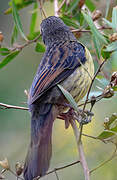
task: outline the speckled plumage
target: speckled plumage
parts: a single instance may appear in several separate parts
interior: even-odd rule
[[[90,84],[94,71],[93,61],[89,52],[82,44],[78,42],[67,26],[64,24],[62,20],[56,17],[52,16],[42,21],[41,25],[42,37],[44,42],[46,46],[46,51],[43,57],[39,66],[31,87],[30,90],[28,102],[31,115],[31,142],[25,163],[24,170],[24,176],[25,180],[33,180],[34,177],[46,175],[45,174],[48,169],[52,152],[52,144],[51,140],[53,123],[56,118],[64,109],[58,104],[66,102],[66,99],[56,85],[61,84],[64,88],[70,92],[77,102],[85,95]]]

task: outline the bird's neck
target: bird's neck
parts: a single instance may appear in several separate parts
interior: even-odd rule
[[[45,45],[48,47],[52,47],[54,43],[55,45],[57,42],[57,44],[62,41],[62,42],[67,41],[77,41],[77,40],[73,34],[71,33],[73,32],[59,32],[59,33],[49,37],[50,36],[46,37]]]

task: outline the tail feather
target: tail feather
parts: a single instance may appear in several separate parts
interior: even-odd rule
[[[34,180],[32,179],[38,176],[44,176],[49,167],[51,157],[52,153],[52,130],[53,122],[57,115],[56,108],[54,108],[54,106],[50,104],[43,104],[45,105],[41,105],[42,109],[37,110],[37,107],[34,106],[32,110],[31,129],[31,141],[30,145],[26,159],[24,167],[24,179],[27,180]],[[44,107],[42,107],[42,106],[46,106]]]

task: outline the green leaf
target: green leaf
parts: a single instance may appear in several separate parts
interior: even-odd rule
[[[106,121],[104,123],[105,130],[97,137],[100,139],[106,139],[114,135],[117,135],[117,113],[113,113],[111,117],[107,118],[106,117]]]
[[[104,121],[104,126],[107,125],[105,126],[109,129],[111,129],[110,125],[117,119],[117,113],[113,113],[111,116],[111,117],[108,118],[108,122],[107,119],[105,123]]]
[[[69,17],[65,16],[61,17],[61,18],[64,22],[66,25],[76,28],[79,28],[80,25],[75,23],[75,22],[72,21]]]
[[[17,10],[19,10],[28,6],[35,2],[37,0],[14,0],[14,2],[17,8]],[[13,0],[9,1],[9,4],[10,8],[9,8],[3,13],[8,14],[12,13],[12,7],[11,9],[12,5],[12,1]]]
[[[105,50],[106,51],[110,52],[115,51],[117,50],[117,41],[116,41],[114,42],[113,42],[106,47]]]
[[[39,43],[37,43],[35,49],[36,52],[40,52],[41,53],[45,52],[45,46]]]
[[[105,19],[108,15],[110,4],[111,1],[110,0],[106,0],[106,8]]]
[[[14,43],[16,40],[18,35],[18,31],[16,27],[16,25],[14,25],[14,27],[11,39],[11,44],[15,44]]]
[[[68,101],[75,111],[78,111],[78,107],[77,104],[70,93],[66,90],[60,85],[59,84],[57,85],[61,91]]]
[[[98,58],[100,58],[100,43],[98,39],[97,40],[96,36],[93,35],[93,40],[96,51]]]
[[[34,6],[31,19],[30,27],[30,31],[29,35],[32,35],[35,31],[36,23],[38,12],[37,13],[38,5],[36,1],[34,4]]]
[[[88,7],[90,11],[94,11],[95,10],[95,6],[94,3],[90,0],[86,0],[85,3],[87,7]]]
[[[106,139],[116,134],[113,132],[108,131],[104,131],[96,138],[103,139],[101,140]]]
[[[0,48],[0,54],[3,56],[5,56],[9,54],[10,52],[11,51],[7,48],[2,48],[4,47]]]
[[[13,0],[12,2],[13,14],[12,12],[14,20],[14,21],[17,29],[20,33],[23,38],[27,41],[28,40],[25,35],[23,31],[23,28],[21,23],[20,16],[19,16],[17,8]]]
[[[77,6],[78,8],[78,4],[80,0],[75,0],[71,1],[71,2],[67,10],[67,13],[69,13],[73,11]]]
[[[116,32],[117,30],[117,7],[114,7],[112,13],[112,24]]]
[[[104,21],[109,27],[114,28],[113,24],[109,21],[107,19],[103,18]]]
[[[90,28],[92,33],[95,37],[96,38],[97,38],[101,45],[102,44],[107,44],[107,42],[105,38],[97,29],[90,15],[86,12],[82,11],[82,13],[84,17],[84,18],[87,22]]]
[[[117,29],[117,7],[114,7],[112,13],[112,23],[106,19],[104,17],[103,19],[108,26],[112,28],[116,33]]]
[[[11,53],[3,59],[0,63],[0,69],[4,67],[5,66],[18,55],[20,51],[16,51]]]
[[[99,80],[104,78],[104,76],[100,74],[99,73],[96,77],[96,79],[100,79]]]
[[[28,35],[27,38],[28,36],[28,40],[32,40],[36,38],[38,35],[39,37],[40,31],[36,31],[38,32],[33,32],[33,33]],[[42,40],[41,35],[39,39],[40,40]]]
[[[117,86],[112,87],[113,90],[116,91],[117,91]]]
[[[101,54],[104,59],[106,59],[110,58],[110,54],[111,56],[110,52],[105,51],[105,48],[102,48],[101,50]]]

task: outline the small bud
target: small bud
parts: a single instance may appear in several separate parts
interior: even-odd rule
[[[96,102],[96,98],[97,97],[93,96],[91,98],[91,106],[93,107]]]
[[[22,173],[23,171],[23,165],[19,162],[17,162],[15,166],[16,172],[16,173],[19,177]]]
[[[111,87],[113,87],[117,86],[117,72],[113,72],[112,76],[111,77],[110,83]]]
[[[4,37],[1,31],[0,33],[0,43],[3,41]]]
[[[102,12],[100,10],[96,10],[92,13],[92,17],[93,21],[94,21],[98,19],[102,16]]]
[[[4,175],[0,174],[0,179],[5,179]]]
[[[1,171],[1,175],[2,174],[6,172],[6,169],[2,169]]]
[[[82,33],[80,32],[73,32],[75,37],[78,39],[81,37]]]
[[[25,89],[24,91],[25,95],[29,98],[29,91]]]
[[[105,129],[109,129],[109,123],[108,125],[109,121],[109,118],[107,116],[104,121],[104,127]]]
[[[10,168],[10,166],[7,158],[3,159],[5,160],[0,161],[0,166],[3,166],[1,167],[7,170],[11,169]]]
[[[78,4],[78,7],[81,9],[85,2],[85,0],[80,0]]]
[[[114,94],[114,90],[109,86],[108,86],[104,89],[103,93],[103,97],[106,98],[111,98]]]
[[[113,33],[113,34],[109,36],[109,40],[112,41],[110,42],[117,41],[117,33]]]

